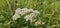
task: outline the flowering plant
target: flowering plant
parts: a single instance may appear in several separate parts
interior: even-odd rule
[[[21,20],[20,22],[23,21],[27,23],[27,22],[30,22],[30,26],[33,23],[35,26],[41,25],[41,20],[39,21],[37,20],[38,19],[38,15],[41,13],[38,11],[37,10],[29,9],[28,8],[23,8],[23,9],[18,8],[15,10],[15,14],[12,16],[12,19],[13,21],[16,21],[17,19]],[[23,16],[23,17],[22,17]],[[22,20],[21,20],[22,19]],[[25,20],[25,21],[24,20]],[[22,23],[23,24],[23,23]],[[44,24],[44,23],[43,24]],[[20,25],[21,25],[21,24]]]

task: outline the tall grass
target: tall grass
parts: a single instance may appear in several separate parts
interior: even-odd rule
[[[23,22],[24,20],[23,19],[19,19],[15,22],[13,22],[13,25],[9,24],[10,25],[6,24],[11,21],[11,20],[13,9],[14,4],[13,6],[14,3],[13,0],[7,0],[9,1],[4,0],[0,0],[0,23],[1,25],[0,26],[3,28],[12,28],[10,27],[14,28],[18,27],[16,28],[23,28],[23,27],[26,28],[24,27],[29,28],[27,27],[34,28],[60,28],[59,25],[60,27],[60,0],[17,0],[17,4],[16,8],[31,8],[35,10],[38,10],[40,12],[40,16],[39,14],[38,19],[43,20],[41,21],[46,23],[45,24],[37,26],[31,25],[30,26],[28,21],[26,24],[23,24],[22,20]],[[22,18],[23,18],[23,17],[22,16]],[[32,22],[32,24],[33,24],[33,23]],[[21,25],[22,23],[22,26]]]

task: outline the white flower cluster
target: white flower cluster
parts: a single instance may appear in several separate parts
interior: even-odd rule
[[[36,21],[34,25],[37,26],[41,24],[41,21]]]
[[[36,21],[34,25],[36,26],[45,24],[46,23],[41,21],[41,20],[37,20],[39,21]]]
[[[27,21],[30,20],[31,23],[33,21],[33,17],[35,17],[37,16],[33,13],[29,14],[31,15],[27,15],[23,18]]]
[[[21,17],[17,14],[14,14],[12,18],[14,20],[18,20],[16,19]]]
[[[23,9],[21,9],[19,8],[15,10],[15,13],[12,18],[13,20],[17,20],[17,18],[21,18],[22,15],[27,14],[27,13],[30,13],[30,14],[23,17],[27,21],[30,20],[31,23],[33,21],[33,17],[36,17],[38,14],[41,14],[37,10],[33,10],[33,9],[27,9],[27,8],[23,8]],[[31,13],[30,12],[31,12]],[[20,15],[21,15],[21,16]]]
[[[21,9],[19,8],[15,10],[15,14],[22,15],[24,15],[25,14],[33,11],[33,9],[29,9],[25,8]]]

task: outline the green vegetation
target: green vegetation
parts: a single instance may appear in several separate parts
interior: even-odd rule
[[[16,8],[31,8],[35,10],[38,10],[40,13],[40,15],[38,15],[37,19],[43,21],[41,22],[45,22],[45,24],[42,24],[37,26],[33,25],[35,23],[31,23],[31,25],[29,21],[25,23],[25,19],[24,21],[23,16],[17,20],[16,21],[12,21],[11,17],[13,16],[13,10],[14,0],[7,0],[9,1],[5,0],[0,0],[0,28],[60,28],[60,0],[17,0],[17,4]],[[12,22],[9,24],[7,23]]]

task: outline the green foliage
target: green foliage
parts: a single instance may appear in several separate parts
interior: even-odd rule
[[[9,9],[9,6],[8,3],[6,2],[6,0],[0,0],[0,27],[2,27],[2,28],[60,28],[59,26],[60,26],[60,0],[17,0],[17,3],[18,5],[17,5],[17,8],[23,8],[26,7],[26,8],[31,8],[35,10],[38,10],[40,12],[40,15],[39,14],[37,18],[38,18],[38,20],[42,20],[42,22],[45,22],[45,24],[42,25],[36,26],[33,25],[33,23],[30,24],[29,20],[28,22],[25,21],[22,16],[22,18],[20,18],[14,22],[14,21],[12,21],[12,25],[11,24],[7,24],[9,22],[11,21],[11,17],[12,17],[13,4],[15,4],[13,3],[14,1],[12,0],[7,1],[8,1],[11,7],[11,9]],[[6,24],[6,25],[5,25]]]

